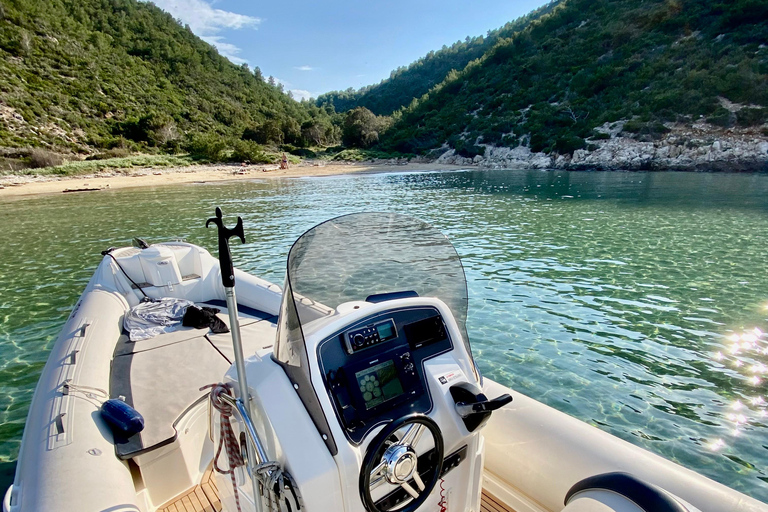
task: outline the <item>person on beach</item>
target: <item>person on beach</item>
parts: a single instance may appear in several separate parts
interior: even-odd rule
[[[283,153],[281,162],[280,169],[288,169],[288,161],[287,157],[285,153]]]

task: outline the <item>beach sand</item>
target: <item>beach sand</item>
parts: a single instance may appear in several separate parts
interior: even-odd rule
[[[282,171],[277,165],[196,165],[187,167],[167,168],[137,168],[110,170],[91,175],[68,177],[44,176],[0,176],[0,198],[62,193],[69,192],[76,194],[135,187],[151,187],[176,184],[193,183],[201,183],[270,178],[283,178],[317,176],[326,176],[359,173],[384,173],[414,171],[459,170],[468,167],[443,164],[422,163],[394,164],[370,163],[331,163],[306,161]]]

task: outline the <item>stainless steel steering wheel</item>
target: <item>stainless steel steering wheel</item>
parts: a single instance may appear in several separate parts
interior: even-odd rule
[[[431,493],[438,481],[441,473],[444,454],[444,445],[442,435],[437,424],[426,415],[416,414],[400,418],[385,426],[368,447],[362,466],[360,476],[360,491],[362,502],[368,512],[414,512],[421,506]],[[397,491],[398,487],[407,493],[400,502],[404,506],[385,509],[372,498],[372,491],[386,485],[391,491]],[[429,431],[434,441],[434,454],[429,458],[435,461],[427,467],[425,463],[419,464],[419,456],[415,449],[425,431]],[[398,440],[396,433],[401,430],[405,432]]]

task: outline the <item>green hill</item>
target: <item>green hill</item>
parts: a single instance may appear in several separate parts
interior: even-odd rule
[[[238,140],[242,137],[263,141],[294,143],[312,128],[331,129],[326,112],[308,103],[298,103],[286,95],[280,87],[265,83],[258,70],[254,74],[246,65],[235,66],[165,12],[151,4],[129,0],[0,0],[0,146],[11,148],[38,146],[80,152],[121,147],[146,150],[157,147],[172,151],[180,145],[209,140]]]
[[[443,81],[451,70],[461,70],[470,62],[481,57],[501,39],[510,37],[525,27],[531,22],[550,12],[560,0],[554,0],[548,4],[498,29],[489,31],[487,36],[467,37],[465,41],[458,41],[450,46],[444,46],[441,50],[433,51],[407,66],[401,67],[393,71],[388,79],[383,80],[378,84],[370,85],[355,91],[351,88],[344,91],[334,91],[319,96],[316,101],[317,106],[332,104],[337,112],[344,112],[363,106],[378,115],[389,115],[400,108],[408,106],[415,98],[419,98],[433,87]]]
[[[380,139],[380,147],[421,154],[446,144],[468,157],[485,152],[479,144],[514,147],[522,144],[537,152],[571,153],[609,135],[594,130],[608,123],[625,120],[623,131],[645,141],[659,138],[673,121],[689,125],[702,120],[723,128],[758,127],[768,119],[768,9],[766,0],[566,0],[513,36],[501,40],[480,59],[453,73],[406,109],[394,115],[395,124]]]

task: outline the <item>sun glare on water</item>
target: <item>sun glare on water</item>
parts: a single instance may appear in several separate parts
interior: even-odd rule
[[[753,329],[731,333],[726,338],[729,344],[725,350],[716,352],[713,356],[714,360],[721,364],[724,368],[733,370],[735,376],[742,379],[754,392],[753,396],[735,400],[730,406],[728,411],[724,416],[730,423],[730,435],[737,438],[754,423],[763,422],[768,415],[768,400],[763,395],[766,379],[768,379],[768,366],[764,356],[768,356],[768,335],[757,327]],[[713,451],[718,451],[728,446],[724,439],[717,439],[708,443],[708,447]]]

